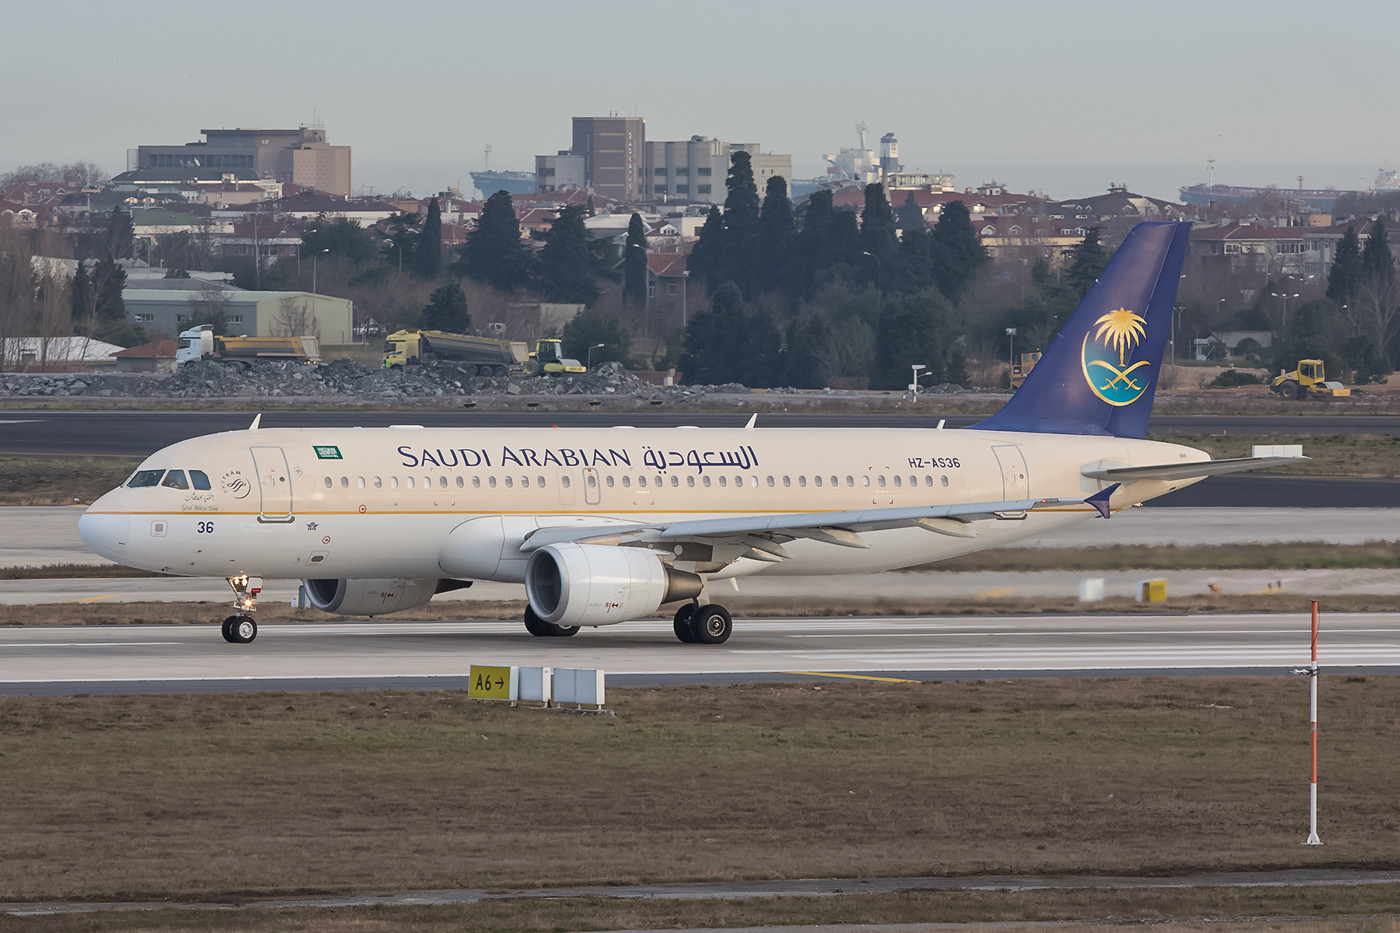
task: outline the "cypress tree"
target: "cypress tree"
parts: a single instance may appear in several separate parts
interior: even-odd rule
[[[894,215],[887,200],[883,184],[871,183],[864,188],[864,204],[860,223],[861,245],[864,251],[868,252],[882,263],[888,262],[898,245]]]
[[[420,324],[423,329],[439,330],[457,333],[469,332],[472,324],[468,309],[468,304],[464,291],[456,281],[450,281],[433,292],[428,303],[420,313]]]
[[[979,267],[988,261],[985,249],[977,238],[968,210],[962,201],[953,201],[945,206],[937,223],[931,231],[931,245],[932,270],[935,283],[944,296],[953,301],[976,274]]]
[[[697,241],[687,259],[687,267],[696,278],[703,281],[712,289],[722,283],[725,232],[723,218],[719,208],[712,205],[699,233]]]
[[[521,239],[520,227],[509,193],[503,190],[490,196],[485,204],[476,229],[469,233],[459,252],[456,270],[467,277],[502,291],[512,291],[526,284],[530,270],[530,254]]]
[[[630,217],[626,240],[623,268],[623,299],[636,307],[645,304],[647,297],[648,254],[645,226],[639,214],[634,212]]]
[[[1393,258],[1388,245],[1386,230],[1383,221],[1378,219],[1374,223],[1361,254],[1361,264],[1363,275],[1387,282],[1394,274]]]
[[[544,300],[552,302],[579,303],[590,305],[597,301],[599,295],[589,237],[584,222],[584,213],[581,208],[570,206],[561,210],[548,232],[539,257],[539,282]]]
[[[760,291],[780,288],[784,283],[794,246],[795,220],[786,180],[780,176],[772,176],[767,183],[759,221],[755,281]]]
[[[760,203],[751,165],[751,156],[742,149],[733,153],[726,181],[727,194],[724,207],[724,220],[725,234],[722,279],[735,282],[746,297],[752,294],[754,282],[754,252],[759,232]]]
[[[436,279],[441,276],[442,266],[441,214],[437,197],[431,197],[429,201],[427,212],[417,239],[417,248],[415,252],[415,267],[419,277],[430,280]]]
[[[1350,303],[1362,274],[1361,247],[1359,237],[1354,226],[1349,226],[1337,246],[1333,263],[1329,271],[1326,296],[1339,305]]]
[[[86,322],[93,316],[95,300],[90,279],[87,272],[85,263],[79,259],[70,295],[72,320],[76,323]]]

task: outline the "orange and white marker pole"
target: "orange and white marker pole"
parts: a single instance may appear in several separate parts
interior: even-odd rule
[[[1304,845],[1321,845],[1317,830],[1317,749],[1318,735],[1317,724],[1318,666],[1317,661],[1318,639],[1318,602],[1314,599],[1311,604],[1311,662],[1309,668],[1301,673],[1306,673],[1310,676],[1311,698],[1311,766],[1310,791],[1310,831]]]

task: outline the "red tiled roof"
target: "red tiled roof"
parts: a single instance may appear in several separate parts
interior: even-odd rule
[[[172,359],[176,357],[177,341],[169,338],[156,341],[116,352],[112,356],[127,358],[137,358]]]

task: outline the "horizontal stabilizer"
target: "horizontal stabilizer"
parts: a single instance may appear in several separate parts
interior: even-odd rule
[[[1296,464],[1311,459],[1307,457],[1253,457],[1129,467],[1116,467],[1081,471],[1083,476],[1095,479],[1118,482],[1129,482],[1137,480],[1178,480],[1256,470],[1268,467]]]

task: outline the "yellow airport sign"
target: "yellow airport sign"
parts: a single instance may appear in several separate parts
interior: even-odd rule
[[[510,701],[514,699],[512,695],[514,683],[512,667],[506,666],[487,666],[471,665],[470,670],[469,698]]]

